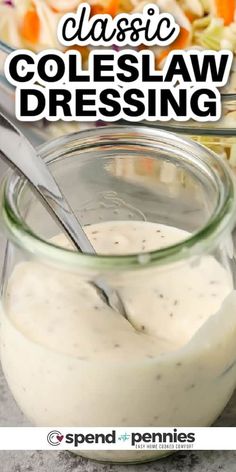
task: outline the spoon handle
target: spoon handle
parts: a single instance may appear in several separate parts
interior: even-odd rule
[[[34,148],[18,129],[0,113],[0,154],[11,167],[26,178],[32,184],[32,189],[36,191],[41,200],[56,222],[59,223],[63,230],[73,243],[76,248],[83,253],[95,254],[95,251],[86,234],[63,195],[49,170],[43,161],[37,154]],[[93,284],[100,294],[113,309],[126,316],[124,305],[118,293],[111,287],[107,284],[106,280],[101,279]]]
[[[62,228],[70,238],[77,249],[84,253],[96,253],[91,243],[83,229],[63,195],[49,170],[42,160],[38,158],[34,148],[25,138],[18,129],[0,113],[0,151],[5,161],[15,170],[27,179],[32,185],[33,190],[36,190],[39,195],[42,202],[47,208],[51,215],[55,218]]]

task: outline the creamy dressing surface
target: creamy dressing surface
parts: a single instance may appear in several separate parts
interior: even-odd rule
[[[118,289],[126,308],[130,322],[105,305],[94,289],[80,273],[70,273],[33,261],[19,263],[14,269],[9,281],[2,324],[2,362],[5,375],[18,404],[33,423],[42,426],[201,426],[210,425],[221,412],[231,395],[236,383],[236,298],[229,272],[209,254],[197,259],[159,268],[145,269],[127,274],[117,272],[110,280]],[[189,236],[186,232],[172,227],[144,222],[127,221],[99,223],[85,228],[97,252],[101,254],[119,254],[142,253],[179,242]],[[87,457],[119,461],[149,459],[159,454],[155,451],[105,452],[86,451]],[[66,237],[59,235],[52,240],[59,245],[68,246]]]

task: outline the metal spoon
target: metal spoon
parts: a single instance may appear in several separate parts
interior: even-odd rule
[[[88,253],[95,254],[95,251],[83,228],[73,212],[45,163],[40,157],[35,149],[23,134],[5,117],[0,112],[0,156],[19,174],[24,176],[29,182],[50,214],[61,227],[77,249],[83,253]],[[97,289],[99,294],[108,305],[116,311],[126,317],[125,308],[119,295],[114,289],[109,286],[105,280],[100,278],[91,284]]]

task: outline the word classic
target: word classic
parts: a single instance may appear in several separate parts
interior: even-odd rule
[[[106,46],[137,46],[142,44],[146,45],[167,46],[172,43],[178,36],[180,32],[180,27],[175,21],[172,15],[165,13],[160,13],[159,8],[154,4],[149,4],[143,7],[143,13],[123,14],[116,15],[114,19],[108,14],[97,14],[90,18],[91,12],[91,6],[83,2],[78,8],[77,13],[69,13],[63,16],[58,25],[58,38],[60,43],[65,46],[81,45]]]

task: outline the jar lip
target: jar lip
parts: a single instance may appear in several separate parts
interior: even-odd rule
[[[125,141],[131,138],[137,140],[145,139],[147,143],[155,145],[155,139],[159,139],[177,149],[185,149],[194,155],[198,156],[199,162],[209,159],[214,159],[215,166],[211,169],[213,175],[217,175],[216,168],[220,169],[225,181],[224,189],[219,188],[219,205],[205,225],[186,239],[176,244],[145,253],[122,255],[98,255],[82,254],[72,249],[63,248],[43,239],[33,232],[25,222],[20,214],[18,207],[14,198],[16,190],[16,182],[22,184],[27,182],[13,171],[5,180],[2,187],[2,216],[9,238],[18,246],[31,253],[44,259],[51,260],[60,264],[77,268],[86,268],[95,270],[134,269],[172,263],[206,251],[212,248],[224,231],[234,223],[235,195],[235,189],[230,170],[223,160],[211,151],[199,144],[188,139],[184,139],[172,133],[143,126],[126,127],[122,126],[108,126],[74,133],[46,142],[38,147],[38,151],[48,164],[53,162],[53,153],[59,149],[68,148],[69,143],[72,147],[76,143],[76,149],[81,150],[93,142],[96,147],[99,138],[104,139],[106,144],[114,144],[121,135]],[[59,155],[63,158],[63,152]]]
[[[222,116],[220,120],[211,122],[208,121],[204,122],[197,122],[193,120],[189,120],[181,123],[181,130],[179,127],[179,122],[172,120],[165,122],[161,121],[151,122],[148,124],[154,128],[161,129],[172,132],[175,132],[191,136],[198,136],[204,139],[209,137],[221,139],[235,138],[236,132],[235,121],[230,122],[224,121],[224,117],[227,116],[227,113],[224,114],[224,110],[230,112],[235,112],[236,106],[236,93],[221,93],[221,101],[223,109],[222,110]],[[224,144],[222,141],[222,147]]]

